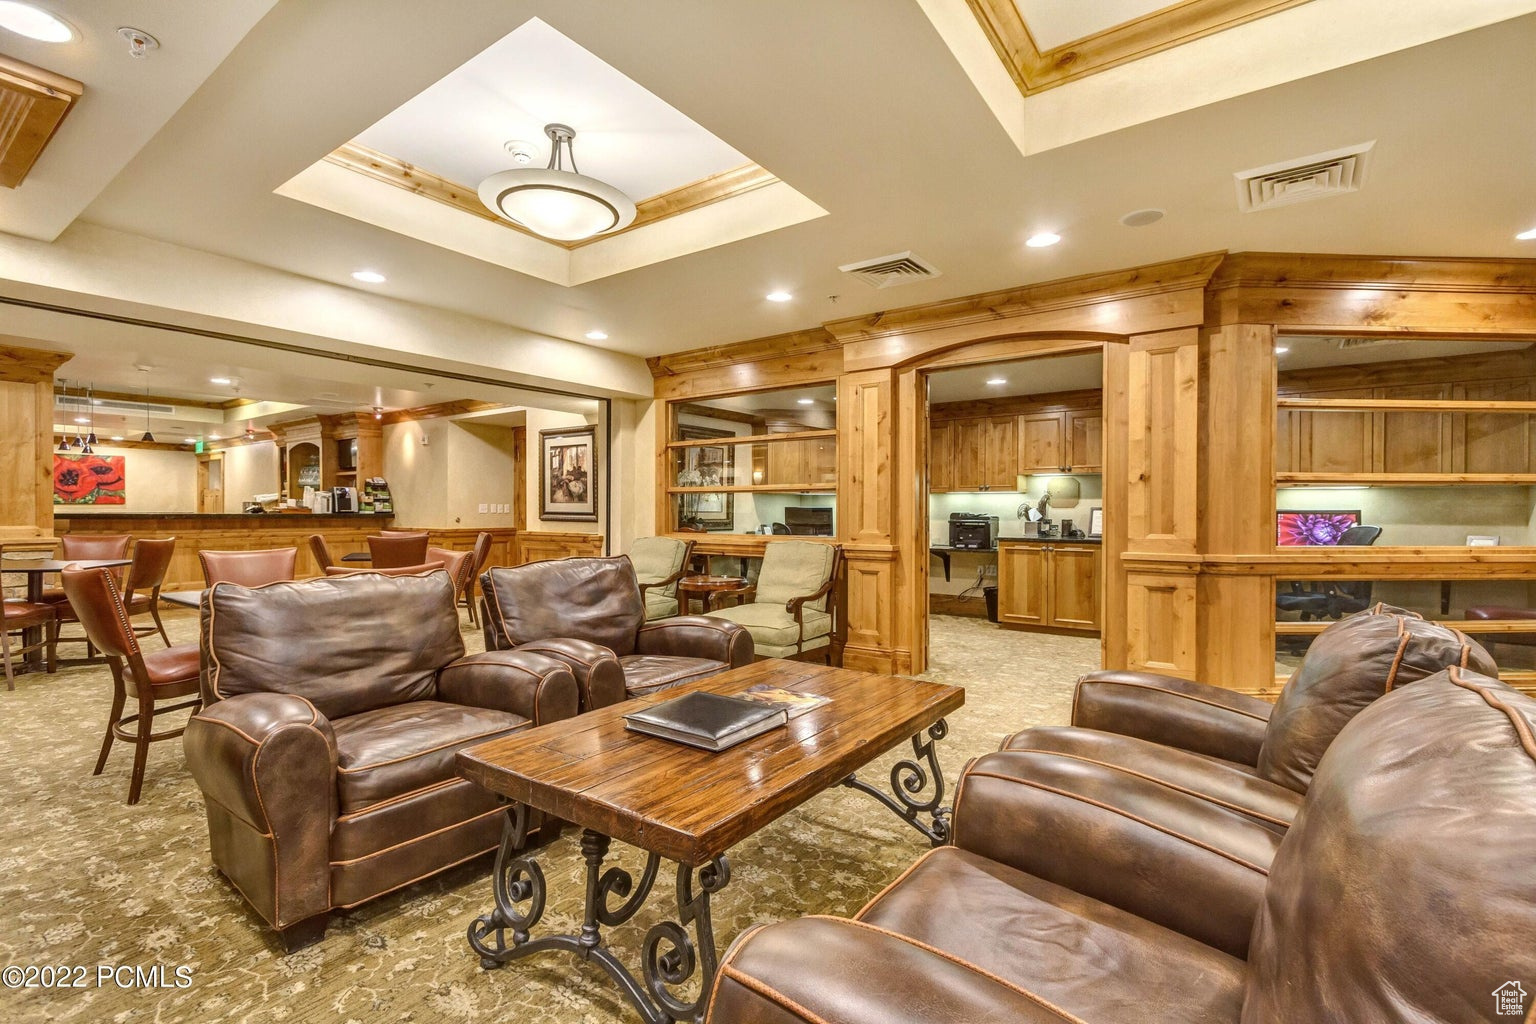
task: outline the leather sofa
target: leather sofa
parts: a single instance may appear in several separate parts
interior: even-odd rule
[[[1384,696],[1344,726],[1318,767],[1298,814],[1267,871],[1121,814],[1013,777],[1010,751],[985,755],[967,768],[958,787],[953,845],[932,850],[851,920],[811,917],[754,928],[736,939],[717,972],[706,1016],[714,1024],[938,1024],[942,1022],[1073,1022],[1077,1024],[1309,1024],[1497,1020],[1498,1000],[1514,998],[1508,983],[1536,979],[1536,875],[1530,860],[1536,832],[1536,701],[1475,672],[1454,667]],[[1243,834],[1257,825],[1241,814],[1205,803],[1205,829]],[[1095,894],[1075,888],[1085,875],[1103,879]]]
[[[503,810],[496,796],[456,775],[455,754],[462,747],[577,714],[576,683],[565,664],[529,653],[495,652],[464,657],[452,580],[441,570],[418,576],[365,575],[244,587],[223,582],[210,588],[203,602],[200,646],[202,710],[191,718],[183,738],[189,768],[204,796],[213,862],[291,950],[321,938],[329,911],[366,901],[496,848],[502,832]]]
[[[1392,606],[1379,605],[1336,622],[1317,636],[1274,705],[1220,687],[1152,673],[1117,671],[1091,673],[1078,681],[1070,726],[1031,728],[1004,739],[1001,750],[1031,753],[1030,763],[1071,760],[1087,784],[1114,789],[1127,777],[1141,780],[1238,810],[1281,831],[1290,824],[1323,754],[1346,723],[1380,696],[1456,665],[1496,677],[1498,668],[1484,649],[1462,633]],[[1102,785],[1092,780],[1097,772],[1114,777]]]
[[[632,697],[696,681],[754,661],[753,636],[740,625],[705,616],[679,616],[647,623],[645,606],[631,561],[623,555],[612,557],[582,557],[536,562],[510,568],[494,567],[482,576],[483,615],[486,649],[523,651],[558,659],[569,665],[578,683],[582,711],[608,706]]]

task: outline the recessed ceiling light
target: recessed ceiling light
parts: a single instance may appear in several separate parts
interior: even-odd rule
[[[784,291],[774,291],[767,294],[765,297],[768,301],[781,303],[790,301],[793,297],[791,293]]]
[[[209,383],[220,386],[226,386],[232,384],[232,379],[227,377],[211,377]]]
[[[1041,248],[1054,245],[1061,241],[1061,236],[1051,232],[1041,232],[1032,236],[1025,241],[1026,246],[1034,248]]]
[[[0,0],[0,27],[34,40],[51,43],[61,43],[73,41],[79,35],[71,25],[54,15],[30,4],[9,0]]]
[[[89,422],[87,417],[80,416],[74,418],[74,422],[78,424],[85,424]]]
[[[1519,233],[1515,236],[1517,240],[1529,241],[1530,240],[1536,240],[1536,228],[1533,228]]]
[[[1290,350],[1288,346],[1284,345],[1276,345],[1274,350],[1277,355],[1288,353]]]
[[[1120,222],[1123,226],[1134,227],[1147,226],[1165,217],[1165,211],[1161,209],[1148,208],[1129,212],[1121,217]]]
[[[586,332],[585,336],[588,340],[595,341],[602,341],[608,339],[608,335],[604,332],[600,330],[593,330]]]
[[[119,435],[115,435],[111,437],[112,441],[116,442],[120,442],[124,440],[124,437]]]
[[[1007,385],[1007,378],[996,377],[986,380],[987,385],[996,386]]]
[[[209,440],[220,440],[222,435],[217,434],[210,434],[208,437]]]
[[[354,271],[351,276],[356,280],[365,283],[376,284],[387,282],[386,276],[379,272],[372,270],[365,269]]]
[[[815,399],[806,397],[797,400],[797,403],[801,405],[811,405],[815,404]]]
[[[184,443],[189,444],[194,444],[198,442],[196,438],[189,437],[184,439]]]

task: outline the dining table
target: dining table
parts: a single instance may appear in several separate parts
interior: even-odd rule
[[[26,601],[36,603],[42,600],[45,576],[58,573],[67,568],[115,568],[131,564],[131,558],[62,560],[49,557],[32,557],[19,553],[9,553],[0,562],[0,572],[25,574],[26,578]],[[27,654],[23,667],[24,671],[37,671],[43,668],[43,651],[39,648]],[[38,643],[42,638],[42,625],[23,629],[23,643],[28,646]]]

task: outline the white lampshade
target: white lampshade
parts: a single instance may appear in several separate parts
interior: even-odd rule
[[[508,220],[544,237],[560,241],[577,241],[622,228],[633,222],[636,214],[635,204],[619,190],[595,178],[565,170],[545,168],[518,168],[497,173],[484,180],[479,187],[479,197],[489,209]]]

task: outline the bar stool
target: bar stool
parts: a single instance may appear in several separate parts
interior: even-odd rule
[[[46,648],[46,671],[51,674],[55,672],[57,665],[56,649],[59,622],[57,605],[22,601],[3,601],[3,629],[0,633],[0,652],[3,656],[3,667],[8,691],[14,691],[13,657],[24,657],[33,651]],[[12,632],[38,627],[46,627],[44,638],[33,644],[12,648],[10,636]]]

